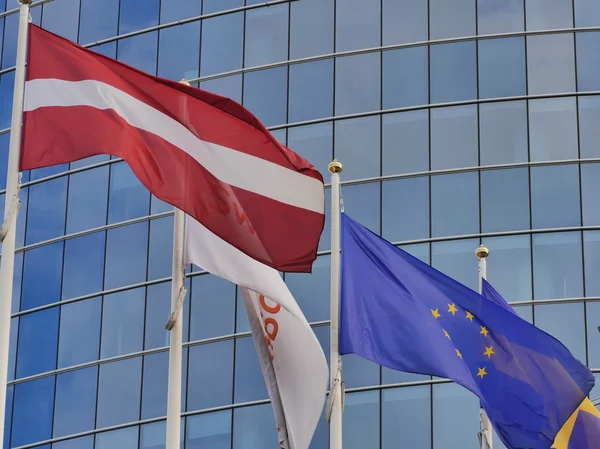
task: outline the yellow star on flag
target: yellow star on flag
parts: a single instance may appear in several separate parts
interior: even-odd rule
[[[477,376],[479,376],[482,380],[484,376],[488,374],[485,369],[485,367],[481,368],[478,368],[478,371]]]
[[[439,309],[437,308],[435,309],[431,309],[431,312],[434,318],[436,319],[440,317],[441,316],[439,312]]]
[[[474,316],[475,315],[472,315],[468,310],[466,313],[466,318],[470,320],[471,321],[473,320]]]
[[[457,356],[462,359],[462,355],[458,349],[456,349]]]
[[[491,347],[485,347],[486,351],[485,349],[484,355],[488,356],[488,358],[491,358],[491,355],[495,354],[494,350],[493,352],[493,346],[489,346]]]
[[[455,305],[456,304],[449,304],[448,307],[448,312],[453,314],[454,316],[458,310]]]
[[[481,327],[481,331],[480,334],[482,334],[486,337],[488,336],[489,332],[485,326],[479,326]]]
[[[450,339],[450,336],[446,330],[443,330],[445,336],[449,339]]]

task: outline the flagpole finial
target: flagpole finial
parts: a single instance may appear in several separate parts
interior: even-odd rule
[[[487,258],[489,254],[489,252],[488,248],[482,245],[481,245],[476,249],[475,253],[478,258]]]
[[[343,169],[343,165],[336,159],[334,159],[328,166],[328,168],[329,172],[333,174],[337,174],[341,173]]]

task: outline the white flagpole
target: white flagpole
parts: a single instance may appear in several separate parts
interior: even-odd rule
[[[331,195],[332,199],[331,208],[331,313],[330,340],[330,393],[327,405],[326,416],[330,426],[330,449],[342,449],[342,413],[343,401],[342,372],[341,358],[339,352],[340,278],[340,185],[339,174],[343,169],[342,164],[335,160],[330,163],[328,168],[331,174]]]
[[[492,428],[491,423],[484,409],[480,408],[480,430],[478,434],[480,445],[480,449],[492,449]],[[489,249],[482,245],[476,249],[476,255],[478,258],[478,285],[479,293],[482,294],[482,280],[487,277],[487,267],[486,260],[489,254]]]
[[[5,198],[5,206],[4,223],[2,227],[2,233],[4,237],[2,244],[2,255],[0,265],[0,448],[3,445],[8,366],[12,298],[17,214],[19,195],[19,167],[22,131],[21,127],[23,111],[25,79],[25,72],[30,0],[20,0],[20,9],[16,65],[11,125],[10,147],[9,152],[7,176],[7,188]]]

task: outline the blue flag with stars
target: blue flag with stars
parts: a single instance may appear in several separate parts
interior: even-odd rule
[[[493,300],[487,299],[384,240],[342,213],[342,245],[340,339],[340,354],[355,354],[391,369],[448,378],[468,389],[478,396],[501,440],[509,449],[550,449],[557,433],[594,386],[594,377],[587,367],[580,362],[558,341]]]

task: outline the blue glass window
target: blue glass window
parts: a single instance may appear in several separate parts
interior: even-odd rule
[[[573,34],[555,34],[551,35],[527,36],[528,83],[528,89],[530,95],[560,92],[575,92],[575,70]]]
[[[585,326],[584,307],[584,303],[572,303],[568,304],[555,304],[535,305],[535,325],[553,336],[566,346],[576,358],[586,364],[586,358],[585,335],[586,331]]]
[[[57,179],[30,186],[29,199],[29,203],[27,211],[28,221],[26,240],[27,244],[35,243],[64,235],[65,229],[67,192],[67,177],[62,177]]]
[[[379,413],[380,408],[378,391],[371,391],[367,392],[359,392],[346,395],[345,400],[343,433],[342,438],[344,449],[354,449],[375,448],[379,447],[379,430],[380,426]]]
[[[530,239],[529,235],[485,238],[483,242],[486,247],[490,250],[490,256],[487,262],[488,267],[487,274],[487,279],[500,294],[509,302],[520,301],[527,301],[532,300],[531,250]]]
[[[472,172],[468,173],[432,176],[431,181],[431,205],[432,237],[461,235],[479,232],[479,200],[478,173]]]
[[[294,64],[289,67],[289,109],[288,122],[297,122],[333,116],[333,59],[323,60],[300,64]]]
[[[333,52],[334,8],[334,0],[304,0],[301,2],[295,2],[291,4],[290,30],[290,59],[296,59],[325,54]]]
[[[480,165],[511,164],[509,163],[527,162],[528,156],[527,105],[525,101],[512,101],[510,102],[486,103],[480,104],[479,109],[480,139]]]
[[[160,0],[120,0],[120,9],[119,34],[123,34],[151,27],[158,24],[159,14],[159,8]]]
[[[108,358],[143,350],[144,327],[145,287],[135,289],[128,290],[104,296],[102,312],[102,325],[101,358]]]
[[[375,111],[380,109],[380,71],[381,59],[379,53],[371,53],[367,54],[336,58],[336,68],[335,73],[336,81],[335,114],[340,115],[356,113],[367,111]]]
[[[95,449],[132,449],[138,447],[138,438],[139,428],[136,426],[96,434],[96,440]]]
[[[584,244],[585,282],[585,292],[586,296],[600,296],[600,279],[596,274],[600,268],[600,232],[596,231],[587,231],[583,233]],[[600,324],[600,319],[594,327],[596,333],[596,329]],[[588,303],[588,311],[590,305],[596,303]],[[600,366],[600,364],[592,365],[593,366]]]
[[[476,105],[459,106],[431,109],[431,169],[436,170],[467,167],[473,167],[478,165],[478,134],[477,111]]]
[[[150,239],[149,248],[148,271],[148,280],[152,280],[170,277],[172,272],[173,238],[172,240],[173,230],[173,216],[161,218],[150,221]]]
[[[82,437],[58,442],[52,444],[52,449],[94,449],[94,436],[92,435]]]
[[[577,53],[577,67],[578,91],[596,91],[600,90],[600,56],[597,50],[600,46],[600,32],[588,32],[584,33],[577,33],[576,37]]]
[[[476,239],[468,239],[464,240],[446,241],[432,243],[432,266],[445,274],[471,288],[477,291],[478,285],[477,258],[473,254],[479,243]]]
[[[478,441],[475,436],[479,430],[479,402],[476,396],[459,385],[452,384],[433,385],[433,448],[438,449],[475,449],[479,447]]]
[[[98,359],[100,343],[101,298],[97,297],[64,305],[61,307],[59,341],[58,350],[58,368],[62,368],[76,365],[92,361]]]
[[[578,158],[577,117],[577,111],[575,97],[544,99],[530,101],[529,115],[530,123],[530,131],[531,161],[539,161],[573,159]]]
[[[210,18],[203,21],[202,30],[202,42],[201,63],[200,67],[202,76],[206,76],[241,69],[243,61],[243,39],[244,17],[244,13],[236,13]]]
[[[325,179],[329,174],[328,165],[333,158],[333,127],[331,122],[288,128],[288,147],[306,159],[318,169]]]
[[[12,428],[11,447],[16,447],[50,439],[52,432],[52,423],[54,403],[55,379],[53,375],[24,383],[16,384],[14,392],[14,406],[12,420]]]
[[[140,449],[165,449],[166,435],[166,421],[160,421],[141,426],[140,435]],[[180,435],[180,449],[183,449],[184,441],[184,436],[186,433],[186,426],[185,418],[182,418],[180,424],[181,428]],[[189,449],[189,446],[186,447]]]
[[[169,341],[169,333],[165,329],[165,317],[170,316],[171,282],[157,284],[148,286],[147,291],[146,310],[145,317],[146,321],[145,328],[145,339],[144,348],[147,350],[167,346]],[[182,312],[184,321],[183,324],[183,341],[187,341],[189,322],[190,299],[188,294],[184,300]],[[189,278],[186,281],[186,287],[189,291]]]
[[[195,380],[188,385],[187,398],[187,409],[191,411],[231,404],[233,395],[233,339],[218,342],[189,347],[189,378]],[[205,362],[211,360],[210,365]]]
[[[44,246],[27,251],[24,256],[23,282],[21,304],[21,310],[26,310],[59,301],[60,297],[62,274],[63,248],[63,242],[58,242],[53,244]]]
[[[430,18],[430,39],[440,39],[475,35],[476,13],[475,0],[430,0],[429,10]]]
[[[203,14],[205,14],[239,8],[244,6],[244,0],[203,0]]]
[[[368,360],[353,354],[348,354],[341,357],[344,369],[344,381],[346,388],[353,388],[366,386],[379,385],[380,381],[380,366]]]
[[[336,52],[376,47],[380,45],[381,39],[381,21],[380,0],[336,0]]]
[[[268,399],[268,395],[263,374],[260,365],[252,336],[243,338],[237,338],[235,344],[235,368],[234,403],[241,403]]]
[[[92,46],[91,50],[116,60],[117,50],[117,41],[112,41],[96,46]],[[107,156],[101,155],[106,158],[104,160],[108,160],[112,157],[109,155],[105,155]],[[80,163],[76,161],[71,165]],[[97,155],[92,157],[98,157]],[[85,159],[81,161],[85,161]]]
[[[101,167],[70,175],[69,180],[68,205],[67,212],[67,233],[73,233],[105,225],[107,214],[108,188],[109,169],[108,165]]]
[[[600,157],[600,148],[597,143],[600,141],[600,129],[597,125],[600,121],[600,96],[582,96],[578,98],[579,108],[579,131],[580,153],[580,158],[593,158]]]
[[[98,398],[96,427],[101,428],[136,421],[140,418],[140,406],[142,363],[143,358],[139,357],[100,365],[100,370],[98,386]],[[114,446],[107,446],[107,449],[116,447]]]
[[[568,28],[572,28],[573,24],[573,7],[571,1],[557,0],[527,0],[526,5],[526,16],[527,30],[542,30]]]
[[[279,448],[274,417],[271,404],[264,404],[256,406],[238,408],[234,409],[233,430],[233,449],[275,449]]]
[[[63,1],[49,3],[43,5],[43,11],[42,24],[43,28],[53,33],[72,41],[77,42],[79,24],[80,8],[80,0],[61,0]]]
[[[429,171],[429,110],[417,110],[399,113],[382,115],[382,131],[383,161],[382,165],[383,175],[389,175]]]
[[[387,109],[429,104],[429,96],[428,75],[429,69],[428,46],[416,47],[383,52],[383,109]]]
[[[96,409],[96,393],[98,373],[98,367],[94,366],[89,368],[72,371],[57,376],[56,385],[56,394],[54,416],[54,424],[53,437],[60,437],[81,432],[89,431],[94,429]]]
[[[121,61],[151,75],[156,75],[157,55],[157,46],[158,32],[154,31],[119,40],[117,50],[117,58]]]
[[[518,230],[524,230],[530,228],[529,203],[529,176],[527,168],[517,168],[515,169],[482,171],[480,175],[481,179],[481,198],[482,232],[492,232]]]
[[[600,164],[581,164],[581,181],[583,226],[593,226],[600,225],[600,198],[598,195],[598,191],[600,191]]]
[[[207,274],[198,276],[192,277],[191,310],[191,320],[190,338],[192,341],[205,339],[234,333],[236,290],[236,285],[214,275]]]
[[[479,44],[479,56],[478,60],[479,68],[479,98],[487,98],[517,96],[526,94],[525,44],[525,40],[522,36],[513,38],[481,40]]]
[[[105,289],[110,289],[146,281],[146,267],[148,243],[148,222],[143,222],[127,226],[117,228],[107,231],[107,243],[105,277]]]
[[[17,313],[20,307],[21,289],[22,285],[23,263],[24,253],[16,253],[15,256],[14,268],[13,277],[13,289],[12,296],[11,313]],[[1,207],[0,210],[4,210]]]
[[[242,75],[234,75],[201,82],[199,87],[202,89],[221,96],[232,99],[238,103],[242,103]]]
[[[477,85],[476,42],[470,41],[457,43],[434,45],[430,47],[430,75],[431,79],[430,85],[431,103],[439,103],[477,99]]]
[[[14,317],[16,318],[11,318],[10,330],[9,343],[9,349],[8,372],[8,381],[13,380],[15,376],[17,344],[18,339],[19,323],[19,317]]]
[[[0,189],[6,189],[6,180],[8,161],[9,148],[10,138],[10,133],[6,133],[4,134],[0,134]],[[0,34],[2,33],[2,29],[0,27]]]
[[[384,181],[382,187],[383,219],[382,236],[390,242],[429,238],[429,176],[421,177]]]
[[[161,352],[144,356],[143,367],[143,378],[142,399],[141,420],[165,416],[167,412],[168,369],[169,365],[169,352]],[[187,370],[183,369],[182,374]],[[182,386],[185,385],[185,381]]]
[[[313,265],[311,274],[287,273],[285,279],[287,285],[307,319],[310,322],[320,321],[329,319],[330,305],[328,300],[330,284],[330,255],[322,255],[317,258]]]
[[[577,27],[583,27],[600,26],[600,3],[595,0],[575,0],[575,23]]]
[[[202,12],[202,0],[186,0],[182,1],[178,0],[160,0],[160,23],[167,23],[183,19],[200,16]]]
[[[129,166],[126,162],[119,162],[111,166],[109,206],[108,213],[108,223],[114,223],[149,215],[150,194],[134,174]]]
[[[257,66],[288,60],[288,40],[289,6],[287,3],[278,5],[253,9],[246,12],[245,67]]]
[[[596,302],[588,302],[586,306],[588,329],[587,328],[588,360],[588,366],[592,367],[596,367],[600,366],[600,332],[598,332],[598,326],[600,323],[600,303]],[[591,396],[593,400],[598,396]]]
[[[348,186],[344,188],[344,204],[346,212],[357,221],[372,231],[379,235],[380,233],[380,205],[381,207],[380,193],[381,189],[380,182],[371,182],[364,184],[359,184]]]
[[[14,386],[7,386],[6,396],[5,409],[4,431],[3,448],[10,448],[10,442],[12,423],[13,397]]]
[[[243,104],[248,109],[266,126],[280,125],[286,123],[287,111],[287,67],[278,67],[270,69],[246,73],[244,76],[244,97]]]
[[[200,54],[200,32],[201,22],[197,21],[163,29],[159,33],[158,76],[178,81],[182,79],[187,80],[197,78],[199,74]]]
[[[403,388],[384,390],[382,394],[382,449],[396,449],[400,440],[408,447],[415,449],[431,449],[431,386],[419,386],[419,387]]]
[[[383,0],[383,9],[382,13],[383,27],[383,45],[390,45],[424,41],[428,40],[428,3],[418,0]]]
[[[581,226],[579,188],[579,171],[577,165],[558,165],[560,166],[531,167],[531,190],[532,224],[534,229],[574,226]]]
[[[231,410],[226,410],[217,412],[190,416],[187,419],[186,442],[186,449],[203,449],[207,448],[214,449],[231,449],[231,424],[232,414]]]
[[[490,34],[510,32],[524,31],[524,0],[504,0],[501,2],[491,2],[487,0],[477,0],[478,24],[478,34]]]
[[[58,327],[59,307],[44,310],[21,316],[20,318],[17,359],[17,369],[16,374],[17,378],[26,377],[45,372],[50,371],[56,368],[56,358],[58,338]]]
[[[12,107],[14,84],[14,78],[15,72],[13,71],[0,75],[0,95],[3,100],[0,104],[0,129],[5,129],[11,126]]]
[[[72,239],[66,240],[65,245],[63,276],[62,299],[68,299],[102,291],[104,272],[104,268],[105,232],[99,232]]]
[[[368,117],[338,121],[335,122],[335,141],[334,154],[336,158],[344,162],[344,179],[348,180],[374,177],[380,174],[380,116],[370,116]]]
[[[581,232],[562,232],[533,235],[533,253],[534,299],[548,299],[578,297],[583,297]]]

